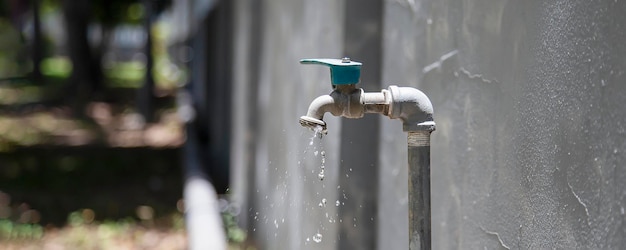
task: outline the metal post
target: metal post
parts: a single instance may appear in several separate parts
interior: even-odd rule
[[[422,249],[431,249],[431,220],[430,197],[430,137],[431,131],[412,131],[408,133],[408,148],[409,178],[408,182],[409,204],[409,249],[413,250]]]

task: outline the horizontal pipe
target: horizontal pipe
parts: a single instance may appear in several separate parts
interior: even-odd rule
[[[388,92],[387,90],[382,90],[381,92],[365,93],[362,94],[361,101],[364,106],[364,113],[378,113],[382,114],[387,115],[389,107],[390,102]]]

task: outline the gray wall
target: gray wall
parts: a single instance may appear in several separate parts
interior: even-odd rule
[[[380,56],[361,55],[358,50],[349,56],[368,65],[362,58],[379,58],[373,63],[381,79],[378,88],[385,88],[392,84],[417,87],[429,96],[434,105],[437,128],[432,137],[432,199],[433,247],[437,249],[466,248],[626,248],[626,95],[626,3],[622,1],[390,1],[383,2]],[[233,134],[232,139],[233,199],[242,206],[242,222],[260,249],[339,249],[370,234],[373,249],[407,249],[406,139],[399,121],[369,118],[379,130],[361,137],[371,137],[377,145],[346,139],[347,123],[328,114],[329,136],[309,147],[312,134],[299,126],[297,120],[315,97],[330,92],[327,69],[298,65],[298,59],[313,57],[339,57],[356,51],[350,46],[356,33],[344,31],[355,8],[370,8],[340,1],[271,0],[241,1],[235,3],[234,39]],[[347,145],[379,162],[345,171],[342,160],[359,156],[341,154]],[[377,201],[334,207],[335,200],[344,201],[344,191],[347,197],[375,197]],[[379,191],[363,193],[354,188],[370,178],[364,172],[377,174],[379,179],[372,181]],[[321,159],[312,152],[326,150],[326,178],[320,182],[317,178]],[[368,208],[348,222],[343,211],[357,211],[364,205]],[[318,232],[324,236],[321,243],[312,242],[312,236]],[[326,208],[317,206],[323,197],[328,201]],[[357,129],[364,125],[349,123]]]

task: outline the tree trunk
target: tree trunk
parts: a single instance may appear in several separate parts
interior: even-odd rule
[[[43,45],[41,35],[41,28],[39,4],[40,0],[32,0],[33,16],[33,35],[32,50],[33,70],[31,75],[32,79],[35,84],[42,84],[42,78],[40,69],[40,65],[42,58],[42,47]]]
[[[72,99],[66,100],[73,105],[74,111],[80,114],[86,103],[90,100],[94,93],[101,90],[101,71],[99,58],[95,58],[91,50],[88,39],[88,25],[91,8],[90,1],[80,0],[63,0],[63,9],[65,16],[65,20],[67,35],[67,42],[68,52],[72,65],[72,72],[69,79],[67,97]]]
[[[152,51],[152,37],[151,28],[154,9],[154,2],[151,0],[143,0],[144,7],[145,11],[143,24],[146,35],[146,41],[144,49],[146,57],[146,71],[143,86],[139,89],[137,99],[138,110],[146,122],[154,122],[154,106],[153,108],[154,100],[153,58]]]

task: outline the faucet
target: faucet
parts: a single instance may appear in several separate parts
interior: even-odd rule
[[[414,88],[391,86],[378,92],[366,93],[362,88],[355,88],[360,78],[361,63],[353,61],[346,57],[341,59],[304,59],[299,62],[303,64],[320,64],[330,67],[331,73],[332,93],[320,96],[313,100],[308,109],[307,115],[300,117],[300,125],[314,130],[317,126],[321,127],[323,135],[327,133],[327,127],[323,119],[325,113],[348,118],[361,118],[366,113],[379,113],[394,119],[400,119],[403,123],[404,132],[415,131],[435,131],[432,103],[424,93]]]
[[[361,118],[366,113],[377,113],[387,116],[392,119],[401,119],[403,126],[403,131],[407,132],[409,172],[409,249],[431,249],[430,178],[430,135],[435,129],[435,123],[433,119],[433,107],[428,97],[420,90],[409,87],[400,87],[393,85],[378,92],[369,93],[356,86],[360,79],[360,74],[362,63],[353,61],[346,57],[340,59],[306,59],[300,60],[300,64],[318,64],[330,67],[332,93],[320,96],[312,101],[305,116],[300,117],[299,122],[304,127],[320,131],[320,136],[327,133],[327,127],[323,119],[325,113],[348,118]]]

